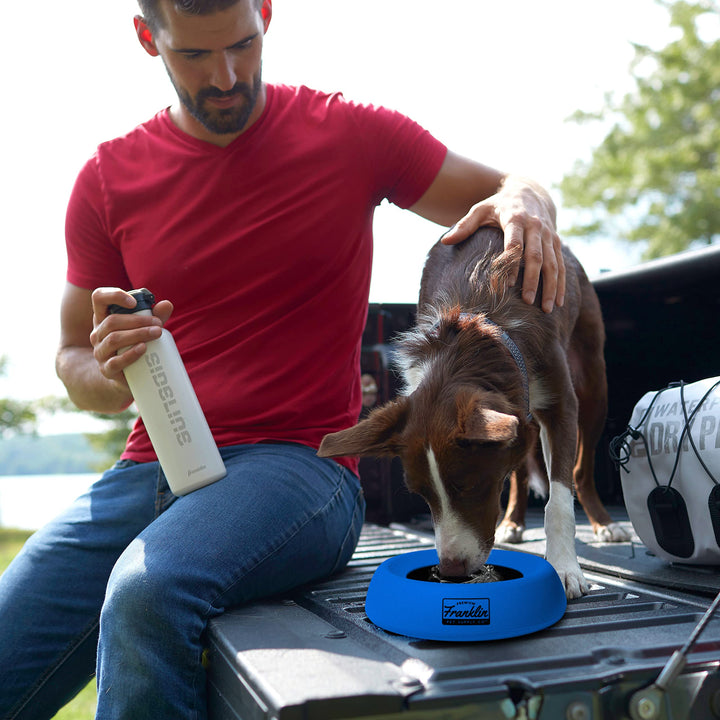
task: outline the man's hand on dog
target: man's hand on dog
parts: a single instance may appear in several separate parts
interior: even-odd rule
[[[504,230],[506,252],[512,252],[519,248],[524,258],[523,299],[529,304],[534,304],[541,276],[542,280],[542,309],[549,314],[555,306],[563,306],[565,291],[565,271],[560,239],[555,228],[555,208],[549,196],[541,187],[532,181],[508,175],[498,193],[477,204],[443,236],[442,243],[451,245],[459,243],[468,237],[479,227],[485,225],[497,225]],[[517,271],[511,281],[513,285],[517,278]]]

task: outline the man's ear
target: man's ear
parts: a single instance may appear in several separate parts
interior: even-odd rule
[[[266,33],[268,29],[272,16],[272,0],[263,0],[261,8],[261,13],[263,21],[264,27],[264,32]]]
[[[134,17],[134,24],[137,36],[142,46],[148,54],[154,57],[158,57],[159,53],[155,44],[152,33],[150,29],[143,18],[139,15]]]

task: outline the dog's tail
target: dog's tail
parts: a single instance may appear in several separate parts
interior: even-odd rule
[[[523,248],[519,246],[515,245],[499,254],[492,262],[489,278],[492,290],[496,297],[502,298],[508,290],[510,286],[509,281],[512,274],[518,271],[518,281],[516,284],[519,288],[522,284],[522,278],[520,274],[522,267]]]
[[[549,494],[549,483],[547,477],[547,473],[543,472],[539,466],[535,457],[529,455],[527,459],[528,483],[529,489],[537,496],[547,501]]]

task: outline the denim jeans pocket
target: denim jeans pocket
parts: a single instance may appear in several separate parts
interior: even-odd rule
[[[109,469],[114,470],[121,470],[136,466],[140,464],[140,462],[129,459],[120,459]]]

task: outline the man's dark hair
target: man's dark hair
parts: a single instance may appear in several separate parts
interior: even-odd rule
[[[175,7],[179,12],[189,15],[205,15],[224,10],[236,4],[240,0],[164,0],[169,4]],[[163,26],[163,17],[161,7],[161,0],[138,0],[139,7],[146,23],[153,32]],[[262,0],[254,0],[258,10],[262,5]]]

